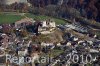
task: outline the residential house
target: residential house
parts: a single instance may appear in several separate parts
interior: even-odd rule
[[[18,55],[21,56],[26,56],[24,55],[28,54],[28,50],[26,49],[18,51]]]
[[[2,47],[5,48],[7,48],[9,43],[9,37],[5,34],[3,34],[1,35],[2,39],[0,42],[2,43]]]
[[[20,28],[31,24],[35,22],[32,18],[25,18],[20,20],[16,22],[15,21],[15,26],[16,28]]]
[[[0,58],[4,56],[5,55],[5,51],[0,48]]]

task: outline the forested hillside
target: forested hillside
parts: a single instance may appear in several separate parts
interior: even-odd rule
[[[81,14],[81,16],[85,17],[89,19],[93,19],[100,22],[100,0],[28,0],[33,6],[37,7],[41,7],[45,8],[47,6],[52,4],[53,5],[61,6],[62,8],[60,9],[63,9],[63,7],[67,8],[71,8],[69,7],[77,9]]]

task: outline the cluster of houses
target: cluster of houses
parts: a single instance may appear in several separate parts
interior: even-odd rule
[[[26,38],[21,36],[22,35],[21,32],[22,30],[26,30],[26,31],[30,30],[31,31],[32,29],[32,32],[29,32],[29,34],[32,34],[36,32],[34,31],[38,31],[35,33],[39,32],[41,32],[39,33],[45,32],[43,33],[44,35],[46,31],[47,33],[45,34],[49,33],[53,32],[51,30],[55,29],[56,27],[56,25],[54,21],[50,19],[43,21],[34,20],[31,18],[26,18],[22,19],[14,23],[10,24],[1,24],[0,27],[0,58],[1,58],[7,54],[14,54],[12,55],[16,54],[15,55],[17,54],[19,56],[23,56],[23,57],[27,55],[28,55],[28,54],[33,52],[34,53],[33,56],[35,57],[34,54],[37,56],[36,57],[38,56],[37,53],[36,54],[35,51],[37,52],[40,51],[38,48],[37,44],[33,45],[35,44],[31,45],[32,42],[29,40],[30,41],[25,41],[27,40],[27,36]],[[5,51],[7,48],[7,52]],[[28,29],[26,28],[29,27]],[[30,27],[31,26],[33,27]],[[5,61],[4,62],[5,64]]]
[[[92,30],[90,28],[86,26],[82,26],[81,24],[77,22],[73,22],[72,24],[66,24],[65,27],[66,28],[75,30],[82,33],[88,33],[90,31],[88,30]]]
[[[67,63],[68,58],[65,57],[70,54],[73,56],[76,55],[80,56],[81,55],[86,55],[90,54],[92,58],[91,62],[92,64],[92,65],[96,66],[94,65],[99,65],[99,62],[97,63],[93,63],[96,61],[99,61],[100,60],[100,59],[98,60],[98,56],[100,55],[100,40],[90,41],[92,40],[81,40],[76,36],[70,35],[70,33],[67,33],[65,39],[67,40],[65,42],[59,43],[58,43],[56,47],[60,47],[58,48],[61,49],[65,52],[61,54],[54,58],[55,61],[52,62],[47,65],[49,66],[49,65],[53,66],[57,64],[60,65],[58,64],[59,62],[61,66],[65,65],[66,66],[74,65],[73,66],[76,64],[79,66],[82,65],[83,66],[87,64],[89,62],[85,63],[86,62],[81,63],[81,60],[76,63],[73,63],[73,59],[70,59],[68,64],[68,61]],[[53,48],[55,48],[54,46]]]
[[[91,38],[88,40],[82,40],[78,37],[69,32],[67,32],[62,36],[64,41],[63,41],[59,43],[55,43],[57,44],[50,42],[52,43],[40,42],[36,43],[34,42],[26,36],[25,37],[21,36],[23,34],[20,34],[22,29],[26,30],[30,33],[27,34],[38,33],[45,34],[52,33],[57,27],[57,29],[61,29],[63,31],[62,29],[68,30],[71,29],[69,30],[74,29],[76,29],[76,24],[68,25],[70,24],[63,25],[59,25],[56,27],[56,22],[55,24],[54,20],[50,19],[43,21],[34,20],[31,18],[25,18],[18,21],[13,24],[6,24],[0,25],[0,58],[1,58],[6,55],[10,55],[22,57],[33,57],[32,60],[35,61],[37,59],[39,59],[40,55],[38,54],[42,53],[46,53],[46,54],[55,49],[63,50],[65,52],[61,54],[56,57],[54,57],[55,62],[51,62],[45,65],[46,66],[51,66],[55,65],[55,64],[58,59],[61,64],[62,62],[61,66],[66,65],[68,65],[68,63],[67,63],[65,58],[64,58],[67,54],[71,53],[72,54],[79,53],[79,54],[83,53],[81,54],[96,53],[98,57],[99,56],[100,50],[100,40],[96,39],[95,37]],[[23,66],[25,66],[25,62],[20,62],[24,60],[22,59],[19,60],[21,61],[16,65]],[[40,63],[35,64],[34,62],[28,64],[31,64],[29,65],[35,66],[39,66]],[[87,32],[87,28],[86,31],[84,30],[83,32]],[[14,29],[15,31],[15,32],[11,30]],[[9,65],[12,65],[8,63],[6,63]],[[61,61],[64,60],[64,63]],[[9,58],[8,61],[10,61]],[[78,27],[77,30],[79,29]],[[94,40],[89,40],[92,39]],[[97,60],[96,58],[95,61]],[[81,28],[80,29],[81,31]],[[4,62],[5,64],[5,61]]]

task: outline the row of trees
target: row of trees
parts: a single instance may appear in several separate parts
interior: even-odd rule
[[[6,5],[0,4],[0,10],[3,11],[17,11],[24,12],[28,12],[28,8],[29,8],[28,4],[24,3],[18,3],[16,2],[10,5]]]
[[[70,8],[66,6],[61,6],[53,5],[49,5],[44,8],[40,7],[39,8],[37,7],[33,7],[29,9],[29,12],[34,14],[38,14],[50,16],[60,18],[72,18],[76,16],[81,16],[80,12],[76,9],[74,8]]]

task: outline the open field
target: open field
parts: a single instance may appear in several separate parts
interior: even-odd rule
[[[28,13],[27,15],[26,13],[26,16],[32,18],[42,20],[50,19],[49,18],[54,20],[56,23],[57,24],[65,24],[65,21],[57,18],[53,18],[48,16],[40,15],[33,15]]]
[[[18,15],[16,15],[4,14],[0,14],[0,24],[5,23],[12,23],[16,22],[16,21],[21,19],[25,17]]]
[[[8,13],[4,13],[0,14],[0,24],[7,23],[13,23],[23,18],[27,17],[35,19],[44,20],[51,18],[52,19],[57,23],[55,24],[65,24],[65,21],[60,19],[54,18],[48,16],[40,15],[35,15],[27,13],[28,14],[23,15],[19,14],[17,16],[17,12],[16,14],[14,13],[10,13],[12,12]]]

